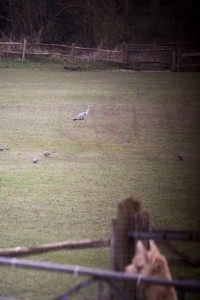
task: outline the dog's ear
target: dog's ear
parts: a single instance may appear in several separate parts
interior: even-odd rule
[[[150,240],[150,250],[148,252],[148,256],[149,260],[153,263],[155,262],[156,258],[161,256],[161,254],[159,250],[154,241]]]
[[[147,250],[141,240],[139,240],[136,244],[135,255],[141,254],[146,255],[147,255]]]
[[[152,251],[152,252],[160,255],[161,254],[158,247],[157,246],[153,240],[150,240],[150,251]]]

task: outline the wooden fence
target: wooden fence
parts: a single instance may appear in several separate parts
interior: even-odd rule
[[[133,70],[170,71],[200,71],[200,52],[194,52],[189,48],[184,47],[180,45],[152,45],[130,44],[124,43],[115,50],[111,50],[98,48],[89,48],[77,47],[74,43],[71,45],[52,44],[36,43],[28,43],[26,39],[22,42],[0,42],[0,58],[16,57],[23,60],[26,58],[33,56],[40,56],[65,60],[73,64],[76,60],[93,61],[110,61],[118,64],[124,68]]]
[[[137,300],[141,298],[135,297],[136,293],[136,288],[138,280],[138,276],[131,276],[124,273],[125,267],[130,263],[135,252],[135,244],[138,239],[142,240],[148,248],[149,239],[153,239],[157,242],[162,242],[172,253],[177,255],[181,258],[178,265],[186,264],[192,267],[200,267],[200,262],[199,258],[195,258],[180,250],[171,243],[171,241],[179,241],[200,243],[200,231],[155,230],[150,229],[149,215],[146,211],[142,210],[140,202],[130,197],[119,202],[118,205],[117,217],[112,220],[111,229],[111,234],[109,239],[86,240],[78,241],[66,241],[58,243],[54,243],[29,247],[22,247],[6,248],[0,249],[0,264],[20,267],[25,268],[36,268],[40,270],[63,272],[79,275],[85,275],[93,277],[84,282],[79,286],[69,290],[58,299],[67,299],[67,295],[70,295],[83,288],[91,284],[97,280],[99,281],[99,294],[102,295],[102,281],[104,281],[111,287],[110,299],[127,299],[126,294]],[[110,247],[110,271],[87,268],[82,268],[78,266],[73,266],[59,265],[21,260],[16,260],[18,256],[24,256],[43,253],[50,251],[57,251],[63,249],[74,249],[99,248],[101,247]],[[200,293],[200,281],[184,280],[179,281],[177,280],[169,281],[144,277],[139,281],[148,282],[154,284],[173,285],[177,290],[179,295],[179,299],[185,299],[183,292],[186,293],[187,291]],[[168,258],[170,265],[175,261]],[[103,299],[100,295],[97,299]]]
[[[127,44],[123,44],[123,64],[129,68],[133,68],[136,70],[166,70],[175,71],[178,67],[177,48],[173,46],[151,45],[143,45]]]
[[[122,61],[121,57],[122,53],[121,50],[111,50],[95,48],[89,48],[77,47],[74,43],[70,46],[66,45],[56,44],[32,43],[28,43],[25,39],[23,43],[9,42],[0,42],[0,56],[5,58],[14,56],[22,59],[23,60],[28,57],[33,56],[43,56],[53,58],[58,58],[63,59],[72,63],[76,60],[96,61],[103,60],[107,61],[120,62]]]

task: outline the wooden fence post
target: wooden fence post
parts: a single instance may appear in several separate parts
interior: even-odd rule
[[[182,49],[178,48],[177,55],[177,69],[179,73],[181,69],[181,50]]]
[[[122,61],[123,65],[127,65],[128,63],[128,44],[124,43],[122,45]]]
[[[22,56],[22,60],[24,60],[25,59],[26,49],[27,42],[25,38],[24,40],[23,47]]]
[[[71,50],[71,62],[74,63],[75,49],[75,43],[72,43]]]
[[[171,71],[174,72],[175,71],[176,63],[176,49],[174,49],[173,52],[172,62],[172,66]]]
[[[133,257],[135,253],[135,240],[132,238],[128,238],[128,233],[135,230],[145,231],[149,231],[149,221],[148,214],[141,210],[141,203],[131,197],[130,197],[119,202],[118,207],[117,218],[112,221],[111,235],[110,242],[110,269],[117,271],[124,271],[126,266],[131,263]],[[123,290],[124,291],[131,295],[132,299],[135,299],[136,293],[135,285],[133,283],[125,282],[121,282],[120,285]],[[112,300],[117,299],[116,295],[111,292],[110,299],[112,298]]]

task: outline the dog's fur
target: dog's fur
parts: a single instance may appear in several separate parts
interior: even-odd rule
[[[168,280],[172,279],[166,259],[160,252],[156,245],[153,241],[150,241],[150,250],[147,250],[141,241],[138,241],[136,245],[136,251],[135,255],[132,260],[132,264],[131,264],[126,267],[125,271],[134,275],[149,276],[156,278],[159,278]],[[141,285],[141,289],[143,289],[145,293],[147,300],[177,300],[175,289],[170,286],[158,285],[143,283]]]

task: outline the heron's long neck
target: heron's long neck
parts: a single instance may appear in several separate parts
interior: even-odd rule
[[[90,108],[89,106],[86,112],[86,116],[87,115],[90,109]]]

